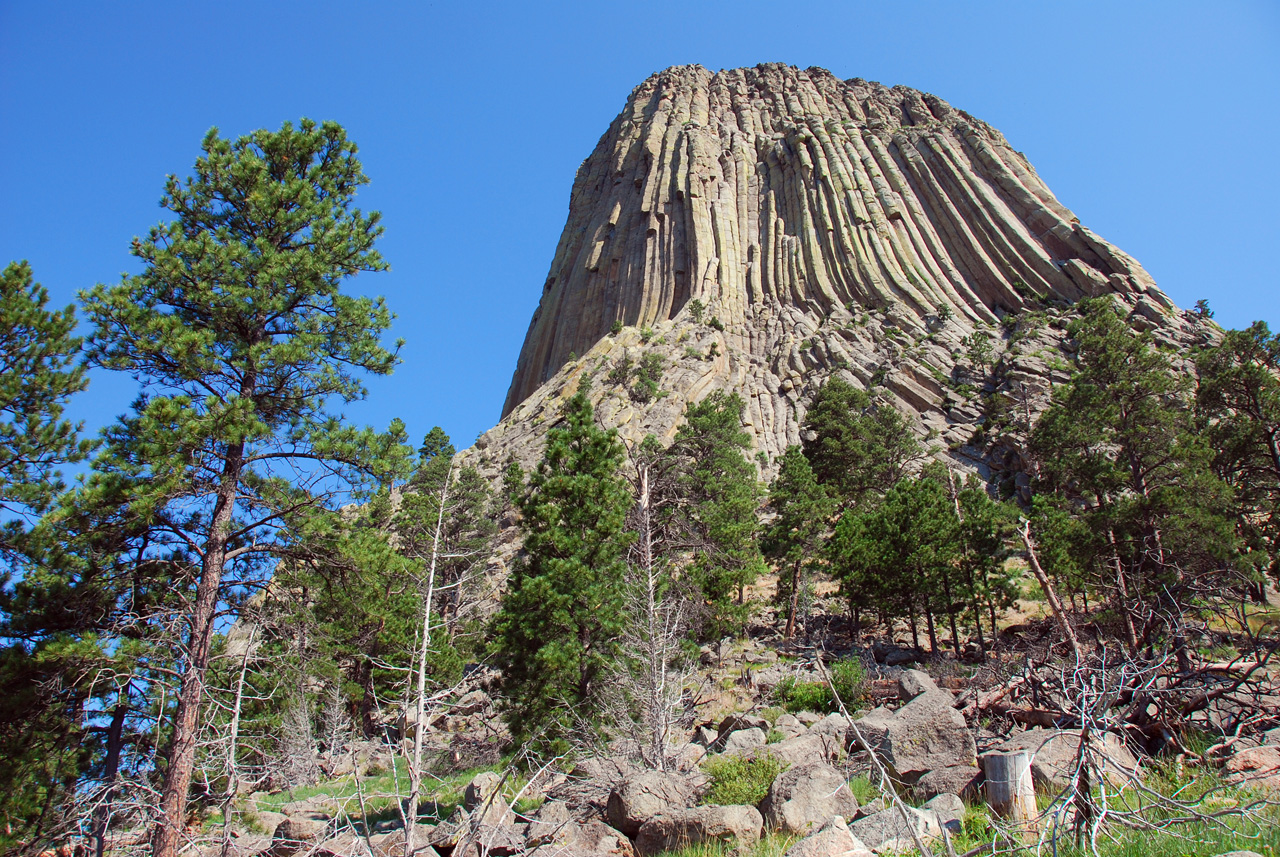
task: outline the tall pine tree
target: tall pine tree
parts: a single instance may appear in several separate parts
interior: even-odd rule
[[[622,587],[629,536],[624,527],[631,500],[629,487],[619,473],[623,450],[614,430],[604,431],[595,424],[593,408],[584,388],[565,403],[562,422],[547,432],[547,447],[519,504],[525,548],[513,567],[494,626],[496,660],[501,670],[507,720],[515,740],[543,752],[564,752],[575,737],[588,740],[598,726],[604,695],[610,691],[603,681],[615,658],[622,621]]]
[[[132,374],[149,392],[111,433],[94,481],[85,492],[85,502],[121,503],[149,522],[147,551],[173,553],[175,582],[194,587],[181,618],[185,628],[179,691],[153,847],[158,857],[171,857],[180,849],[213,631],[230,583],[242,582],[282,547],[281,535],[302,509],[338,501],[366,475],[401,457],[401,444],[344,425],[326,407],[365,395],[358,373],[389,374],[397,359],[379,343],[392,318],[382,301],[344,295],[342,281],[357,273],[387,268],[373,246],[380,232],[378,217],[352,207],[357,189],[368,181],[342,127],[303,120],[297,128],[286,122],[279,132],[258,131],[232,142],[209,132],[190,178],[169,177],[161,203],[174,217],[132,244],[144,270],[114,286],[99,285],[82,296],[94,328],[89,352],[95,364]]]

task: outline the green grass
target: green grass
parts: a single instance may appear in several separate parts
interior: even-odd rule
[[[261,798],[248,810],[260,812],[281,812],[284,805],[317,797],[329,798],[337,803],[346,817],[358,820],[360,815],[359,793],[363,793],[367,823],[398,817],[397,802],[408,793],[409,783],[406,760],[397,757],[393,770],[357,782],[353,774],[309,786],[287,790]],[[489,771],[502,771],[501,764],[456,773],[442,778],[427,776],[424,780],[422,797],[420,801],[420,817],[426,821],[447,818],[462,802],[464,789],[478,773]],[[517,809],[524,810],[530,801],[523,799],[517,804]],[[517,790],[521,783],[512,783]]]
[[[820,713],[830,713],[838,710],[835,697],[825,682],[800,682],[791,676],[780,681],[774,691],[774,700],[788,711],[794,713],[805,711]],[[843,660],[834,664],[831,669],[831,678],[840,699],[851,712],[866,696],[865,672],[860,662],[853,660]]]
[[[788,767],[787,763],[767,754],[750,760],[737,756],[727,756],[713,757],[703,764],[703,769],[711,778],[711,785],[703,798],[702,803],[712,805],[755,805],[764,799],[773,780]]]

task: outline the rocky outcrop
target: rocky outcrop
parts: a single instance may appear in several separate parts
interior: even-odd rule
[[[1019,452],[972,445],[993,407],[1032,412],[1042,407],[1051,381],[1065,378],[1057,366],[1073,302],[1087,295],[1112,294],[1130,311],[1132,323],[1170,342],[1189,342],[1197,333],[1137,262],[1080,224],[997,130],[928,93],[777,64],[714,72],[695,65],[657,72],[637,88],[576,175],[565,225],[515,370],[499,426],[482,436],[468,456],[494,474],[510,454],[528,466],[537,460],[546,428],[559,419],[560,405],[588,377],[600,421],[630,440],[673,437],[687,403],[720,389],[738,392],[746,403],[745,428],[770,461],[799,438],[800,425],[814,390],[834,373],[862,388],[875,387],[913,419],[921,433],[934,432],[962,464],[1018,472]],[[624,370],[647,357],[657,369],[662,397],[639,395]],[[991,360],[969,360],[964,339],[976,332],[993,344]]]
[[[828,765],[819,763],[794,767],[779,775],[770,786],[768,793],[759,806],[766,825],[771,829],[790,834],[805,834],[822,825],[835,816],[852,816],[858,808],[858,804],[841,773]]]
[[[716,843],[746,847],[757,841],[762,833],[763,819],[757,808],[746,806],[719,806],[709,805],[677,809],[649,820],[640,828],[635,840],[635,848],[642,857],[648,857],[667,851],[708,843]]]

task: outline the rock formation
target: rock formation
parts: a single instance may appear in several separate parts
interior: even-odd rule
[[[1072,303],[1088,295],[1113,294],[1131,313],[1132,322],[1168,342],[1183,343],[1195,336],[1194,322],[1177,310],[1137,262],[1080,224],[998,131],[933,95],[856,79],[842,81],[827,71],[771,64],[714,73],[696,65],[656,73],[635,89],[575,178],[567,220],[514,374],[500,424],[476,443],[480,461],[494,467],[509,453],[528,463],[536,458],[543,433],[583,376],[592,376],[599,419],[631,439],[672,436],[686,404],[717,388],[738,391],[747,403],[746,427],[770,460],[799,438],[799,426],[814,389],[835,372],[861,387],[877,387],[964,462],[976,467],[992,460],[992,449],[971,443],[985,421],[992,394],[1029,415],[1042,405],[1054,373]],[[661,399],[635,395],[617,366],[636,365],[647,355],[660,374]],[[966,337],[977,332],[994,346],[990,363],[966,358]]]

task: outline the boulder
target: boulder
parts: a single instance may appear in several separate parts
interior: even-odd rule
[[[920,670],[910,669],[904,670],[898,681],[899,697],[904,703],[908,702],[926,692],[939,690],[938,686],[928,674]]]
[[[262,810],[254,810],[246,814],[245,821],[251,830],[259,831],[271,836],[281,823],[288,817],[282,813]]]
[[[842,714],[833,713],[827,715],[810,726],[806,734],[810,735],[834,737],[843,740],[848,730],[848,721]]]
[[[613,828],[598,820],[589,820],[584,822],[567,821],[550,834],[539,837],[526,839],[527,854],[536,854],[540,857],[565,857],[569,855],[617,855],[621,857],[635,857],[636,852],[629,839]]]
[[[479,690],[475,690],[461,696],[450,708],[451,713],[457,716],[466,716],[486,711],[492,707],[492,702],[488,695]]]
[[[933,812],[937,817],[940,825],[953,835],[962,833],[965,813],[965,805],[959,795],[943,793],[937,795],[925,802],[921,808]]]
[[[572,823],[572,817],[567,804],[562,801],[550,800],[544,802],[530,820],[526,832],[526,844],[531,848],[554,841],[556,837],[568,824]]]
[[[773,728],[784,736],[784,740],[798,736],[804,733],[807,728],[798,718],[790,714],[783,714],[776,721]]]
[[[699,744],[704,747],[710,748],[715,746],[719,736],[717,731],[705,726],[699,726],[695,731],[693,738],[693,743]]]
[[[476,775],[463,791],[463,807],[473,814],[477,812],[483,813],[482,818],[476,819],[476,823],[489,827],[504,827],[514,823],[515,819],[506,797],[498,792],[504,780],[501,775],[491,772],[483,772]]]
[[[723,719],[716,730],[719,736],[725,736],[732,732],[755,728],[767,732],[770,727],[768,721],[763,716],[735,713]]]
[[[724,737],[721,752],[725,754],[740,754],[745,751],[766,745],[767,737],[765,732],[758,728],[753,727],[746,729],[734,731]]]
[[[646,771],[628,778],[614,787],[607,801],[606,810],[606,820],[611,826],[629,836],[634,837],[646,821],[660,814],[687,807],[694,801],[695,793],[687,780],[660,771]]]
[[[783,833],[804,835],[836,816],[848,817],[857,811],[858,804],[842,774],[828,765],[821,763],[812,763],[789,769],[778,776],[770,786],[768,793],[759,806],[766,825]]]
[[[855,735],[860,734],[866,748],[876,753],[897,781],[911,786],[927,772],[947,767],[972,767],[976,765],[976,745],[962,715],[952,707],[953,696],[945,690],[925,691],[894,713],[881,707],[856,722],[856,731],[850,728],[850,738],[856,740]]]
[[[866,845],[853,835],[843,817],[836,815],[831,818],[818,830],[791,846],[784,857],[863,857],[871,854]]]
[[[330,830],[331,817],[318,812],[311,812],[295,815],[290,815],[277,825],[272,836],[272,853],[278,855],[290,855],[312,847],[325,837]]]
[[[1011,737],[998,746],[996,750],[1003,753],[1027,750],[1033,754],[1031,767],[1034,783],[1043,790],[1058,791],[1068,786],[1079,753],[1081,738],[1080,730],[1060,730],[1033,728]],[[1122,741],[1108,732],[1099,737],[1096,733],[1091,744],[1095,778],[1100,763],[1107,772],[1108,780],[1121,785],[1128,777],[1138,772],[1138,762]]]
[[[481,824],[470,829],[463,835],[452,853],[451,857],[511,857],[525,852],[526,825],[493,825]]]
[[[1237,752],[1228,759],[1224,767],[1225,777],[1231,782],[1273,789],[1280,789],[1280,746],[1265,744],[1260,746],[1244,749]]]
[[[938,795],[950,794],[965,797],[976,797],[982,780],[982,771],[977,766],[950,766],[930,771],[922,775],[915,783],[912,790],[917,799],[926,801]]]
[[[470,826],[470,816],[463,807],[458,807],[447,819],[436,826],[432,831],[426,844],[430,845],[438,849],[446,850],[455,848],[462,837],[466,835]]]
[[[851,833],[872,850],[879,851],[894,843],[909,844],[914,849],[912,829],[921,840],[926,842],[941,835],[941,826],[937,816],[933,812],[909,807],[892,807],[856,821],[849,826]]]
[[[568,807],[575,820],[582,821],[592,818],[603,820],[607,801],[615,785],[641,770],[625,760],[613,758],[588,758],[579,762],[564,781],[547,790],[546,797],[551,800],[563,801]]]
[[[700,806],[675,811],[650,819],[640,829],[635,840],[635,848],[643,857],[678,848],[708,842],[733,843],[739,846],[749,845],[759,840],[763,826],[763,818],[754,806]]]
[[[741,754],[746,758],[757,758],[763,755],[770,755],[794,767],[808,764],[836,762],[844,756],[843,738],[826,735],[805,734],[772,744],[759,747]]]
[[[397,830],[384,833],[374,834],[369,837],[369,845],[375,857],[402,857],[404,850],[404,830]],[[415,828],[413,853],[418,857],[438,857],[438,852],[427,843],[433,830],[432,825],[418,824]],[[362,840],[358,839],[354,842],[355,848],[349,852],[352,857],[369,857]],[[326,848],[331,844],[325,843]]]

